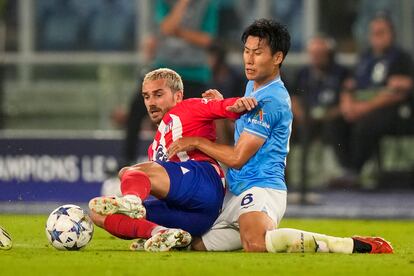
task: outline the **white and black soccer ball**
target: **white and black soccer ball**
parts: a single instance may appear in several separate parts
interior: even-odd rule
[[[78,206],[69,204],[58,207],[53,211],[52,211],[47,220],[46,225],[46,236],[53,247],[60,250],[78,250],[86,246],[92,238],[94,229],[93,223],[85,211]]]
[[[8,250],[12,248],[12,240],[10,235],[4,228],[0,227],[0,250]]]

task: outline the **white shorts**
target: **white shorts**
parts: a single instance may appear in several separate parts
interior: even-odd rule
[[[237,196],[228,191],[226,194],[223,205],[223,211],[216,220],[212,227],[212,229],[202,236],[203,243],[208,251],[229,251],[242,249],[242,246],[240,237],[238,219],[242,214],[254,211],[258,211],[266,213],[278,226],[285,212],[286,208],[287,192],[285,191],[267,188],[254,187]]]

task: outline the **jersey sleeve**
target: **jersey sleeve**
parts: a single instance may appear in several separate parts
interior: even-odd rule
[[[192,99],[194,100],[188,104],[192,105],[191,109],[194,113],[194,115],[197,115],[203,119],[212,120],[218,119],[222,119],[226,118],[236,120],[243,114],[231,112],[226,110],[226,107],[233,105],[238,98],[229,98],[221,100],[216,100],[200,99],[196,99]]]
[[[245,125],[243,130],[249,133],[260,137],[266,139],[270,136],[273,128],[279,121],[282,115],[283,111],[281,107],[277,108],[274,103],[270,100],[264,100],[259,103],[258,107],[251,111],[245,114],[244,116],[247,116]]]

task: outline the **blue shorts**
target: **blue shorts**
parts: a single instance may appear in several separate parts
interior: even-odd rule
[[[166,198],[160,200],[152,198],[144,201],[144,205],[147,211],[147,219],[153,222],[166,227],[183,229],[193,235],[199,236],[209,230],[218,216],[222,206],[224,195],[224,190],[221,178],[210,163],[190,160],[183,162],[169,162],[155,161],[165,168],[170,178],[170,190]]]

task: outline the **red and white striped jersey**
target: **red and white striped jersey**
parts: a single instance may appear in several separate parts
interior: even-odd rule
[[[233,105],[237,98],[232,98],[221,100],[210,100],[199,98],[190,98],[182,101],[165,114],[157,130],[153,143],[149,146],[148,155],[150,161],[171,161],[180,162],[189,160],[206,161],[217,165],[217,161],[199,150],[195,150],[186,152],[181,152],[174,156],[168,157],[167,150],[172,142],[182,137],[194,136],[206,138],[214,142],[216,139],[216,133],[214,120],[226,118],[237,120],[241,114],[226,111],[226,107]]]

